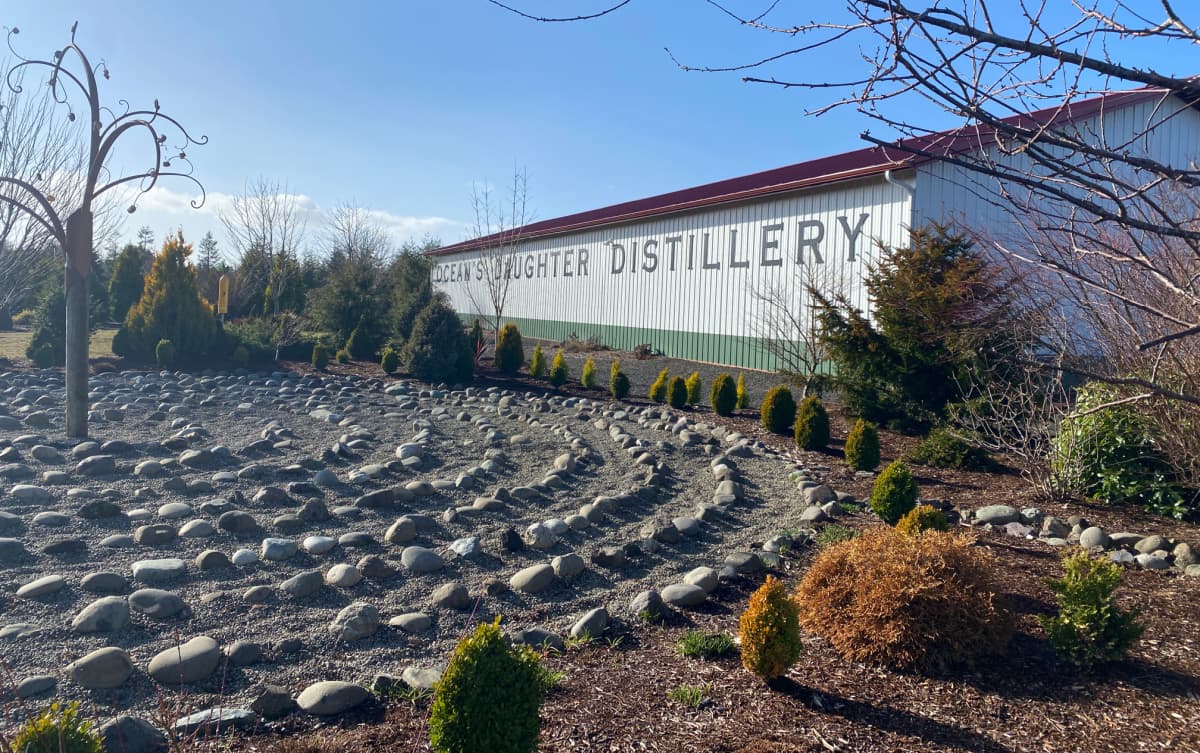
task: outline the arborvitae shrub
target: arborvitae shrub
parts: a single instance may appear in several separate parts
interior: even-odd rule
[[[179,358],[195,361],[201,356],[220,351],[223,346],[212,307],[199,293],[194,269],[186,262],[193,250],[180,233],[167,240],[154,260],[140,299],[127,315],[121,329],[127,334],[119,340],[124,352],[117,351],[119,355],[145,361],[155,358],[156,343],[164,339],[172,341]],[[114,338],[114,352],[119,344]]]
[[[537,655],[526,646],[513,647],[502,633],[497,622],[480,624],[471,635],[460,641],[437,687],[429,718],[430,742],[435,753],[532,753],[537,743],[542,692]]]
[[[413,324],[412,333],[402,355],[402,362],[406,371],[421,380],[433,383],[469,383],[473,376],[474,363],[466,333],[463,329],[461,320],[449,305],[435,297],[417,316]]]
[[[846,461],[851,468],[855,470],[867,471],[874,470],[880,462],[880,448],[878,432],[873,424],[862,419],[857,419],[847,436],[844,451]]]
[[[596,366],[593,358],[589,356],[583,365],[581,373],[581,385],[586,389],[591,389],[595,387],[596,381]]]
[[[1002,653],[1011,637],[1015,621],[998,597],[991,575],[994,565],[991,556],[968,537],[929,530],[917,536],[907,536],[885,526],[875,526],[856,538],[826,548],[819,553],[796,591],[802,627],[821,636],[847,661],[877,664],[897,669],[939,670],[989,654]]]
[[[549,372],[549,380],[553,386],[560,387],[566,383],[569,377],[569,368],[561,349],[559,349],[552,360]]]
[[[715,413],[720,416],[730,416],[735,409],[737,401],[737,393],[733,379],[726,373],[721,373],[713,381],[710,391],[710,403]]]
[[[1136,621],[1136,613],[1120,610],[1113,603],[1114,593],[1123,578],[1120,566],[1101,558],[1092,559],[1085,550],[1064,553],[1062,579],[1048,579],[1047,584],[1056,595],[1059,610],[1055,615],[1038,617],[1054,650],[1063,659],[1086,670],[1097,665],[1121,659],[1142,634],[1144,626]]]
[[[896,530],[903,534],[911,536],[918,535],[926,530],[947,531],[949,527],[946,517],[941,511],[930,505],[920,504],[901,517],[896,526]]]
[[[175,348],[171,341],[166,339],[160,339],[155,348],[155,355],[156,363],[161,367],[169,367],[174,363],[176,355]]]
[[[545,357],[540,344],[536,344],[531,356],[529,370],[530,375],[537,379],[544,378],[547,369]]]
[[[54,702],[37,717],[29,718],[17,731],[10,741],[12,753],[98,753],[102,753],[102,742],[98,733],[92,729],[91,722],[78,716],[79,702],[72,702],[64,706]]]
[[[65,294],[62,286],[51,284],[40,299],[32,318],[32,335],[25,354],[40,368],[48,368],[52,366],[63,366],[65,362]],[[46,359],[45,353],[49,353],[49,363],[45,363]],[[114,338],[114,352],[116,347],[116,342]]]
[[[33,351],[31,359],[36,367],[40,369],[47,369],[55,366],[55,351],[52,345],[47,342],[43,342],[36,348]]]
[[[649,388],[648,396],[653,402],[662,403],[666,402],[669,377],[669,373],[667,369],[663,369]]]
[[[918,497],[918,486],[902,460],[896,460],[886,467],[875,480],[870,500],[871,509],[884,521],[893,526],[897,524],[901,518],[913,509]]]
[[[910,462],[932,467],[963,470],[987,470],[991,465],[989,458],[985,453],[952,434],[943,427],[936,427],[924,438],[908,456]]]
[[[797,661],[802,650],[798,609],[796,604],[790,597],[782,583],[770,575],[750,598],[749,606],[739,619],[739,633],[743,666],[764,680],[769,680],[782,675]]]
[[[248,365],[250,358],[249,350],[243,345],[237,345],[230,356],[236,365],[243,367]]]
[[[699,405],[702,394],[702,382],[698,371],[694,371],[691,375],[687,377],[685,384],[687,391],[687,403],[691,405]]]
[[[620,368],[620,360],[613,360],[610,370],[610,392],[615,399],[622,400],[628,396],[631,388],[630,380]]]
[[[335,354],[335,359],[338,364],[345,364],[351,362],[351,353],[344,347],[337,350]]]
[[[390,375],[396,372],[399,367],[399,356],[395,350],[389,347],[384,349],[381,358],[381,368],[386,374]]]
[[[739,373],[736,388],[736,409],[744,409],[750,406],[750,397],[745,385],[743,373]]]
[[[345,348],[354,359],[365,360],[373,357],[378,346],[366,332],[369,327],[363,315],[356,327],[352,330],[345,344]]]
[[[328,350],[324,344],[319,342],[313,344],[312,357],[311,362],[314,368],[320,370],[324,370],[328,365],[330,359]]]
[[[141,298],[145,282],[144,265],[143,260],[149,249],[144,250],[141,246],[130,244],[125,246],[113,261],[112,274],[109,280],[108,295],[109,313],[113,321],[120,323],[124,321],[129,311]]]
[[[682,377],[676,376],[669,380],[667,391],[667,403],[674,408],[680,408],[687,404],[688,400],[688,389],[685,381]]]
[[[770,389],[765,395],[760,408],[760,418],[762,426],[771,432],[781,434],[786,433],[793,423],[796,413],[796,406],[791,392],[787,387],[780,385]]]
[[[828,414],[822,403],[814,396],[808,396],[802,400],[797,410],[794,434],[796,444],[799,448],[812,451],[824,449],[830,441],[830,422]]]
[[[516,374],[519,370],[524,361],[523,346],[521,335],[516,325],[512,323],[506,323],[501,329],[498,335],[494,361],[497,369],[506,374]]]

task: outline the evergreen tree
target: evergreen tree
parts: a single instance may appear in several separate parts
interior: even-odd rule
[[[143,292],[144,278],[141,246],[128,244],[118,254],[113,264],[113,269],[108,291],[109,313],[113,321],[123,322],[128,312],[139,300]]]

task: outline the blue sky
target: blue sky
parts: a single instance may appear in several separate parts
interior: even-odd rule
[[[179,226],[192,241],[208,230],[224,235],[216,216],[223,200],[259,175],[289,185],[311,211],[308,246],[320,253],[322,214],[341,202],[372,209],[399,240],[429,232],[450,243],[465,238],[472,220],[471,187],[477,180],[503,186],[517,165],[528,171],[530,205],[538,220],[858,148],[858,133],[871,124],[849,109],[814,119],[804,113],[831,95],[742,83],[738,74],[687,73],[678,68],[663,49],[668,46],[683,62],[713,65],[737,64],[787,47],[788,39],[742,28],[709,4],[637,0],[615,14],[585,23],[541,24],[525,20],[481,0],[302,3],[213,0],[203,3],[5,0],[0,23],[21,28],[13,44],[24,55],[47,55],[66,41],[72,21],[79,20],[78,40],[89,56],[106,61],[113,75],[102,90],[109,103],[124,98],[139,106],[160,99],[163,109],[211,141],[191,150],[196,174],[214,198],[203,212],[188,210],[189,185],[177,181],[150,198],[125,222],[124,240],[146,223],[160,236]],[[605,0],[513,0],[531,12],[580,13],[603,7]],[[854,49],[807,59],[807,66],[827,60],[831,77],[853,63]],[[142,169],[125,151],[120,166]]]

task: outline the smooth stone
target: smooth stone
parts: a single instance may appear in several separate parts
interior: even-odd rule
[[[449,549],[460,557],[469,558],[479,555],[483,553],[482,547],[478,536],[471,536],[462,538],[456,540],[449,545]]]
[[[83,539],[77,538],[69,538],[53,542],[43,547],[41,551],[45,554],[55,556],[73,556],[85,554],[87,551],[87,544]]]
[[[606,608],[600,607],[591,610],[582,616],[570,629],[570,637],[577,638],[598,637],[606,630],[610,620],[610,616]]]
[[[670,605],[683,608],[697,606],[703,603],[707,598],[707,594],[703,588],[692,584],[682,583],[669,585],[660,592],[663,601]]]
[[[147,546],[159,546],[173,542],[178,536],[177,530],[174,526],[166,524],[151,524],[141,526],[134,531],[134,539],[137,543]]]
[[[221,654],[217,641],[207,636],[198,636],[178,646],[174,646],[160,652],[149,662],[148,672],[152,678],[164,685],[188,684],[198,682],[212,675],[220,664]]]
[[[179,536],[186,539],[205,538],[215,535],[216,531],[212,524],[205,520],[192,520],[179,529]]]
[[[402,681],[411,688],[425,690],[433,690],[441,679],[442,669],[434,668],[409,666],[404,669],[401,676]]]
[[[324,580],[329,585],[342,588],[350,588],[357,584],[361,581],[363,576],[355,566],[343,563],[333,565],[326,573]]]
[[[81,590],[91,593],[106,594],[126,594],[130,588],[128,581],[123,575],[113,572],[97,572],[86,575],[80,583]]]
[[[130,608],[149,617],[160,619],[172,617],[182,613],[186,610],[186,605],[180,596],[173,592],[151,588],[145,588],[133,592],[128,598]]]
[[[406,517],[401,517],[394,522],[387,530],[384,538],[387,543],[398,545],[406,544],[415,538],[417,531],[416,523],[410,518]]]
[[[432,625],[432,621],[429,615],[421,612],[413,612],[399,615],[394,617],[389,620],[389,626],[397,628],[407,633],[417,633],[424,632],[430,629]]]
[[[257,552],[249,549],[240,549],[235,551],[231,558],[231,563],[238,567],[245,567],[253,565],[259,562],[259,557]]]
[[[307,553],[317,555],[325,554],[332,550],[337,544],[337,540],[331,537],[325,536],[309,536],[304,539],[301,546]]]
[[[120,630],[127,626],[130,621],[130,606],[126,598],[119,596],[106,596],[95,600],[83,608],[72,621],[72,628],[76,631],[82,633],[109,632]]]
[[[305,713],[321,716],[330,716],[339,714],[354,708],[365,702],[370,695],[366,688],[353,683],[338,681],[322,681],[310,685],[302,691],[296,699],[297,704]]]
[[[568,581],[576,578],[584,571],[586,564],[582,557],[574,553],[554,557],[551,561],[551,566],[555,575],[558,577]]]
[[[561,636],[554,632],[536,626],[516,632],[512,638],[513,642],[544,650],[548,649],[559,652],[564,652],[566,648],[565,642]]]
[[[745,575],[754,574],[760,572],[763,568],[762,562],[755,553],[742,551],[732,553],[725,558],[724,564],[734,569],[738,574]]]
[[[110,475],[116,473],[116,465],[115,460],[112,456],[106,455],[93,455],[79,462],[74,470],[80,474],[93,477],[95,476]]]
[[[1144,553],[1136,555],[1135,559],[1138,565],[1144,569],[1151,570],[1161,570],[1169,568],[1170,564],[1163,558],[1151,554]]]
[[[123,715],[102,724],[97,731],[101,740],[103,749],[109,753],[166,753],[169,747],[168,737],[163,731],[148,721],[133,716]]]
[[[132,536],[125,534],[115,534],[104,538],[99,543],[99,545],[106,548],[128,548],[137,546],[137,543]]]
[[[108,689],[120,687],[134,674],[134,666],[126,650],[114,647],[106,647],[95,650],[68,665],[67,671],[74,682],[87,689]]]
[[[318,571],[312,570],[297,574],[279,584],[279,589],[293,598],[302,599],[317,593],[323,585],[323,575]]]
[[[91,520],[119,517],[123,514],[121,508],[112,501],[100,499],[87,501],[78,509],[77,513],[81,518]]]
[[[35,526],[48,527],[63,527],[70,524],[71,520],[69,516],[61,513],[50,511],[45,511],[35,515],[30,522]]]
[[[176,519],[186,517],[192,515],[193,509],[191,505],[181,502],[170,502],[159,507],[158,512],[159,517],[167,519]]]
[[[336,640],[345,641],[359,640],[373,635],[378,629],[380,618],[379,610],[373,605],[361,602],[354,602],[342,609],[329,626],[330,632]]]
[[[262,646],[254,642],[243,640],[239,640],[223,648],[223,654],[232,666],[246,666],[261,662],[264,657]]]
[[[267,684],[251,705],[251,709],[264,718],[270,720],[280,719],[295,712],[299,707],[285,687]]]
[[[684,516],[674,518],[672,521],[673,526],[685,537],[694,538],[700,535],[701,531],[701,525],[699,521],[691,517]]]
[[[261,548],[261,558],[265,561],[282,561],[290,558],[298,552],[299,546],[295,540],[279,538],[267,538],[262,541]]]
[[[661,620],[665,618],[669,611],[664,601],[659,593],[652,588],[638,593],[631,601],[629,608],[630,613],[640,618],[647,618],[651,620]]]
[[[11,623],[6,625],[0,626],[0,640],[20,639],[37,636],[42,630],[41,626],[31,623]]]
[[[519,571],[510,578],[509,585],[513,590],[530,594],[539,592],[546,589],[554,582],[555,576],[554,570],[551,565],[542,563],[529,566]]]
[[[57,679],[49,675],[36,675],[22,679],[17,685],[15,689],[15,694],[18,699],[26,699],[53,691],[57,685]]]
[[[380,556],[371,554],[360,558],[356,565],[359,572],[366,578],[375,581],[385,580],[392,577],[396,574],[396,570],[393,566]]]
[[[404,549],[401,555],[401,563],[411,571],[420,574],[434,572],[444,568],[444,560],[434,551],[420,546],[409,546]]]
[[[187,571],[186,563],[182,559],[174,558],[163,558],[165,559],[145,560],[134,562],[131,567],[134,580],[149,585],[159,585],[185,576]]]
[[[710,567],[702,566],[689,571],[684,577],[683,581],[687,584],[697,586],[704,590],[706,594],[710,594],[716,589],[719,584],[719,575],[718,571]]]
[[[252,710],[223,707],[211,708],[198,711],[180,718],[173,723],[172,728],[175,734],[186,738],[198,735],[205,736],[235,730],[245,730],[253,728],[257,723],[258,717]]]
[[[274,591],[269,587],[265,585],[257,585],[249,588],[244,591],[242,597],[247,603],[254,604],[263,604],[272,600],[275,595]]]
[[[1083,549],[1102,548],[1109,545],[1110,541],[1108,534],[1099,527],[1094,526],[1085,529],[1080,533],[1079,540],[1079,544]]]
[[[610,569],[614,569],[622,567],[625,563],[627,559],[627,553],[620,547],[611,546],[609,547],[603,547],[593,552],[591,556],[592,562],[598,566]]]
[[[558,538],[549,527],[541,523],[536,523],[529,526],[526,530],[524,538],[525,543],[529,546],[536,549],[548,549],[553,547],[558,542]]]
[[[66,585],[66,581],[61,575],[51,574],[34,580],[18,588],[16,596],[20,598],[37,598],[55,593],[60,590]]]
[[[221,514],[217,521],[217,527],[221,530],[238,535],[254,535],[260,531],[261,527],[253,516],[246,512],[238,510],[231,510]]]
[[[1156,551],[1168,549],[1169,544],[1167,539],[1160,535],[1150,535],[1138,541],[1133,548],[1138,552],[1144,554],[1151,554]]]
[[[455,610],[464,610],[471,606],[472,602],[467,588],[463,584],[453,582],[444,584],[433,591],[431,595],[431,601],[434,607]]]
[[[51,493],[43,487],[25,484],[16,484],[9,491],[9,496],[23,504],[34,504],[39,505],[49,503],[52,499]]]

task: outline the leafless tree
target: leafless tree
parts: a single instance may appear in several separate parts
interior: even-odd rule
[[[236,294],[244,300],[264,295],[270,314],[280,314],[282,300],[307,229],[307,217],[300,205],[299,197],[290,193],[287,185],[260,176],[247,184],[243,193],[232,197],[229,208],[219,213],[235,252],[241,277]]]
[[[391,238],[380,222],[371,215],[370,211],[354,205],[350,202],[345,202],[335,207],[330,216],[330,221],[326,232],[330,248],[345,255],[348,260],[369,262],[373,266],[382,266],[389,262],[394,253],[394,245]]]
[[[499,332],[510,289],[515,254],[523,239],[524,229],[534,218],[528,206],[527,171],[523,168],[514,170],[507,196],[499,198],[487,183],[473,185],[472,206],[474,217],[472,232],[474,237],[486,241],[477,251],[479,258],[479,277],[467,285],[466,290],[474,308],[482,314],[494,336]]]

